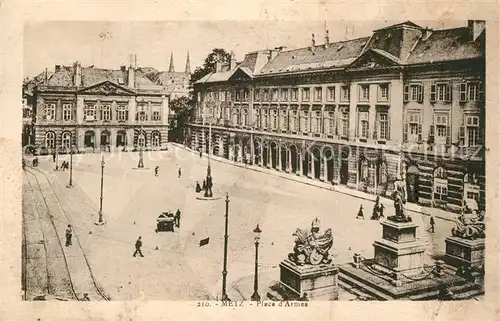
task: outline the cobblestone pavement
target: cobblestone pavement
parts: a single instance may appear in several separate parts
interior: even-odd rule
[[[248,298],[252,293],[237,293],[252,290],[254,263],[253,230],[258,223],[262,231],[259,253],[259,270],[262,275],[278,275],[278,265],[293,248],[294,240],[292,234],[298,227],[309,228],[312,220],[317,216],[322,224],[321,229],[332,228],[334,243],[331,252],[336,263],[350,262],[355,252],[368,258],[373,256],[373,241],[381,237],[381,223],[369,219],[373,205],[372,201],[351,196],[218,162],[212,161],[211,166],[214,183],[214,195],[221,198],[212,202],[196,200],[195,185],[197,180],[201,183],[206,174],[207,159],[180,148],[173,147],[167,152],[144,153],[146,170],[132,169],[137,165],[138,153],[105,154],[103,213],[106,225],[96,226],[100,189],[100,154],[75,155],[73,178],[76,188],[65,189],[69,172],[53,171],[54,163],[48,158],[41,158],[41,166],[59,186],[60,192],[77,229],[81,230],[81,241],[97,277],[113,299],[199,299],[220,297],[224,231],[225,193],[229,194],[228,290],[233,299]],[[431,256],[444,255],[444,241],[452,226],[451,222],[438,220],[435,235],[427,232],[429,217],[412,212],[413,220],[418,223],[417,236],[426,242],[427,263],[431,263]],[[156,218],[160,212],[179,208],[182,212],[181,227],[173,232],[155,233]],[[140,234],[144,242],[144,258],[133,258],[134,242]],[[355,219],[360,204],[364,207],[366,220]],[[211,239],[208,245],[200,247],[198,242],[207,237]],[[154,177],[154,168],[157,164],[160,168],[160,177]],[[261,296],[265,294],[265,280],[261,280]],[[178,167],[182,168],[182,177],[177,177]],[[394,210],[388,205],[386,215]],[[68,156],[60,156],[61,161]]]

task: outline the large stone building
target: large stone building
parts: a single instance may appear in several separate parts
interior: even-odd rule
[[[169,97],[163,86],[156,85],[131,63],[129,67],[123,66],[118,70],[99,69],[92,66],[83,68],[79,62],[75,62],[72,67],[55,65],[54,73],[46,71],[34,79],[36,83],[34,90],[35,143],[41,153],[52,153],[56,147],[61,153],[74,146],[81,152],[119,149],[135,150],[139,145],[149,149],[166,149],[167,143],[169,104]]]
[[[238,162],[245,162],[352,188],[389,197],[397,178],[406,180],[408,201],[455,211],[459,210],[465,199],[476,199],[483,210],[485,202],[484,130],[485,118],[484,80],[485,74],[485,22],[469,21],[466,27],[442,30],[433,30],[408,22],[382,28],[363,38],[330,43],[327,31],[324,44],[317,45],[313,36],[310,46],[294,50],[279,48],[248,53],[240,64],[233,59],[228,67],[217,66],[216,71],[195,82],[195,93],[197,97],[197,120],[189,126],[188,145],[208,152],[210,145],[213,153]],[[209,121],[212,135],[209,139]]]

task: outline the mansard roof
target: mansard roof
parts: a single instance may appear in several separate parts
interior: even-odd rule
[[[356,39],[331,43],[326,47],[323,45],[318,45],[313,48],[309,47],[286,51],[282,51],[273,59],[266,64],[258,74],[261,75],[269,75],[271,74],[297,72],[320,69],[341,68],[347,66],[355,60],[360,55],[369,39],[369,37],[364,37]]]
[[[405,62],[407,65],[450,61],[473,59],[484,57],[484,30],[482,35],[476,41],[472,41],[469,28],[465,27],[442,30],[434,30],[427,40],[420,39]]]

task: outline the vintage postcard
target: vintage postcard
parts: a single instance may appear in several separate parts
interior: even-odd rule
[[[313,3],[287,2],[190,4],[184,2],[103,4],[65,3],[48,5],[34,2],[30,8],[9,3],[2,10],[2,116],[2,320],[216,320],[227,319],[318,320],[371,319],[382,320],[494,320],[498,318],[498,121],[498,14],[493,4],[415,3]]]

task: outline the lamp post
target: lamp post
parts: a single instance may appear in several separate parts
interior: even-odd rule
[[[226,289],[227,266],[227,256],[228,234],[228,219],[229,199],[228,194],[226,194],[226,200],[225,225],[224,246],[224,253],[223,266],[222,277],[223,275],[222,284],[222,301],[230,301],[229,297],[227,296]]]
[[[206,178],[207,188],[205,189],[204,196],[209,198],[213,197],[212,189],[212,185],[211,168],[210,163],[211,143],[211,130],[212,126],[211,107],[209,112],[207,107],[207,117],[206,117],[209,123],[208,146],[208,155],[207,160],[208,158],[207,169],[207,174]]]
[[[70,150],[70,172],[69,183],[68,187],[73,187],[72,182],[72,167],[73,151],[73,145]]]
[[[100,200],[99,215],[98,222],[95,224],[100,225],[104,224],[103,219],[102,207],[103,201],[103,177],[105,161],[104,160],[104,155],[102,155],[101,162],[101,177]]]
[[[58,150],[57,145],[55,150],[56,156],[56,165],[55,170],[57,171],[59,169],[58,162]]]
[[[256,228],[253,230],[255,237],[255,264],[254,285],[254,292],[251,297],[252,302],[253,301],[260,301],[260,296],[258,293],[258,249],[261,231],[258,224],[257,224]]]

